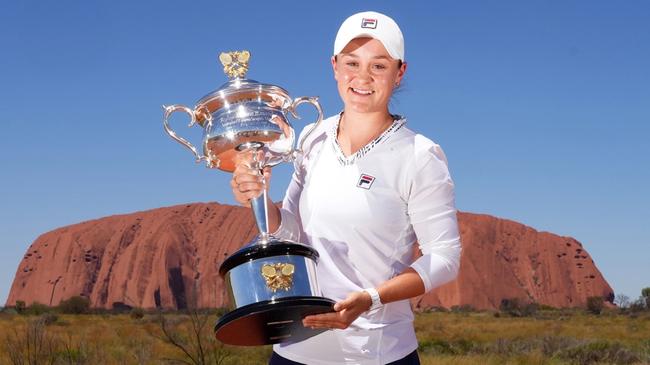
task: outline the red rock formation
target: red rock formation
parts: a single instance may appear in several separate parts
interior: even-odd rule
[[[224,307],[224,284],[218,273],[218,268],[225,258],[255,236],[256,230],[249,209],[211,203],[195,203],[103,218],[57,229],[42,235],[31,245],[19,266],[6,305],[14,305],[17,300],[57,305],[60,301],[76,295],[88,296],[93,306],[108,308],[122,304],[134,307],[184,308],[191,304],[200,307]],[[416,300],[419,307],[469,304],[476,308],[497,309],[502,298],[521,298],[557,307],[584,305],[587,297],[595,295],[611,297],[613,292],[581,244],[574,239],[537,231],[518,223],[485,215],[460,213],[459,217],[464,250],[458,279]]]
[[[585,306],[589,296],[600,296],[611,302],[615,298],[612,290],[581,243],[572,238],[559,236],[548,232],[539,232],[529,227],[516,222],[485,215],[466,213],[458,213],[463,248],[460,273],[456,280],[440,287],[416,301],[417,307],[468,305],[483,309],[497,309],[502,299],[511,298],[557,307]]]

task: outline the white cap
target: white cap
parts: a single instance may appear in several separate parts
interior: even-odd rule
[[[404,38],[398,24],[391,18],[381,13],[370,11],[355,14],[346,19],[340,27],[335,40],[334,47],[334,55],[339,54],[352,39],[363,37],[369,37],[379,40],[384,46],[392,58],[404,61]]]

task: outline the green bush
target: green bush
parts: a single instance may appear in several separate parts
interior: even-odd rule
[[[32,315],[40,315],[51,312],[53,310],[48,305],[42,304],[38,302],[34,302],[22,312],[25,314]]]
[[[472,306],[468,304],[464,304],[462,305],[455,305],[450,308],[451,313],[452,312],[459,313],[469,313],[476,312],[476,309]]]
[[[70,298],[61,302],[58,307],[61,312],[65,314],[81,314],[88,313],[90,309],[90,301],[88,298],[80,296],[74,296]]]
[[[134,308],[133,308],[130,313],[130,317],[134,319],[141,319],[143,318],[145,313],[143,309],[141,308],[136,308],[138,307]]]
[[[580,365],[587,365],[603,363],[612,364],[634,364],[640,362],[641,358],[635,353],[618,343],[613,343],[601,341],[587,343],[573,347],[561,353],[559,357]]]
[[[650,287],[647,287],[642,289],[642,293],[641,297],[644,299],[645,309],[650,309]]]
[[[634,301],[630,304],[628,309],[631,315],[632,314],[636,314],[645,310],[646,309],[646,305],[645,300],[643,297],[639,297],[638,299]]]
[[[217,316],[219,318],[229,312],[228,308],[224,307],[217,307],[212,310],[213,315]]]
[[[602,297],[598,296],[587,297],[587,310],[591,313],[597,315],[598,315],[602,312],[604,305],[604,301]]]
[[[22,314],[26,308],[26,304],[25,301],[19,300],[17,300],[15,304],[15,310],[20,314]]]
[[[1,313],[4,315],[9,315],[9,316],[18,314],[18,313],[15,308],[16,307],[4,307]]]
[[[479,346],[472,342],[473,341],[463,339],[454,341],[447,341],[439,339],[433,339],[431,340],[420,342],[418,350],[423,353],[433,355],[449,355],[462,356],[477,351]]]
[[[566,351],[570,348],[572,348],[581,344],[579,341],[574,338],[563,336],[544,336],[541,340],[541,351],[545,356],[549,357],[553,357]]]
[[[53,324],[57,322],[59,318],[57,314],[50,312],[46,313],[41,315],[41,320],[43,323],[43,324],[47,326]]]
[[[42,318],[39,318],[34,320],[30,320],[25,327],[19,329],[15,328],[13,332],[6,333],[2,342],[3,349],[0,354],[5,353],[11,364],[19,365],[28,364],[54,364],[56,359],[56,354],[59,344],[55,336],[49,333]]]
[[[549,305],[543,304],[539,304],[537,309],[539,310],[548,311],[556,311],[559,309],[557,308]]]
[[[513,317],[527,317],[532,316],[536,314],[539,306],[533,302],[527,302],[518,298],[505,298],[501,301],[499,309],[502,313],[507,314]]]

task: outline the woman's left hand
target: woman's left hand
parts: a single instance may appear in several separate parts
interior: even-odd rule
[[[335,304],[334,307],[335,312],[306,316],[303,320],[304,327],[335,329],[345,329],[360,315],[371,307],[372,303],[372,299],[368,293],[364,291],[350,293],[346,299]]]

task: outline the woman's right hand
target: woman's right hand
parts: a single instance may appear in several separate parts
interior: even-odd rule
[[[264,152],[260,151],[246,150],[237,154],[236,161],[236,165],[231,182],[231,187],[235,198],[242,206],[250,207],[250,200],[261,195],[264,189],[268,190],[270,184],[271,172],[271,167],[264,167],[262,176],[259,169],[254,166],[253,154],[257,152],[257,161],[261,160]]]

